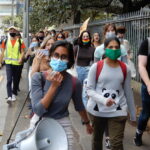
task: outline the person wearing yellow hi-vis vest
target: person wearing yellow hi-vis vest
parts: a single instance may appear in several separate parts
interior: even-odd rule
[[[9,28],[9,33],[10,37],[6,40],[2,42],[2,59],[1,57],[0,64],[4,58],[4,60],[6,65],[7,84],[7,92],[8,96],[7,101],[8,103],[16,100],[17,92],[19,84],[19,75],[20,69],[22,66],[24,54],[25,45],[22,39],[18,39],[16,35],[16,34],[18,31],[19,30],[15,27],[13,26]],[[13,82],[13,87],[12,85]]]

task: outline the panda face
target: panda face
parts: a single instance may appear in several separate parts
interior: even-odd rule
[[[106,98],[107,98],[111,95],[109,93],[105,93],[104,96]]]
[[[116,98],[119,94],[119,90],[113,91],[115,90],[107,90],[104,88],[103,87],[102,92],[103,96],[106,98],[116,99]]]
[[[111,94],[112,99],[115,99],[116,98],[116,94],[112,93],[114,94]]]

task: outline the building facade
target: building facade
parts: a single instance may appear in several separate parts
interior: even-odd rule
[[[15,16],[18,14],[19,14],[20,9],[22,6],[22,2],[19,0],[0,0],[0,23],[2,23],[3,17],[7,16],[11,16],[13,12],[14,17]]]

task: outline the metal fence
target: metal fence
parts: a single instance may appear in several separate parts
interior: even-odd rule
[[[129,41],[131,45],[131,49],[133,52],[133,60],[135,64],[137,72],[137,75],[135,79],[136,81],[140,81],[140,78],[138,73],[137,64],[137,58],[138,52],[141,42],[149,36],[150,36],[150,9],[141,9],[140,11],[134,12],[129,13],[114,17],[110,19],[108,17],[106,20],[96,21],[98,22],[93,22],[89,24],[88,29],[91,33],[92,35],[94,32],[98,32],[102,35],[104,25],[108,23],[114,23],[117,25],[115,26],[123,25],[125,26],[127,30],[125,39],[126,38]],[[77,25],[76,25],[64,28],[64,30],[73,30],[74,35],[76,35],[76,37],[79,33],[79,29],[81,25],[81,24]]]

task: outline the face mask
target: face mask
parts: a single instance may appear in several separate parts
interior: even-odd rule
[[[42,36],[37,38],[39,38],[39,40],[43,40],[45,38]]]
[[[105,53],[106,57],[110,58],[112,60],[117,60],[121,55],[121,50],[120,49],[116,49],[116,50],[106,48],[105,51]]]
[[[55,36],[53,32],[51,35],[53,38]]]
[[[16,35],[16,33],[10,33],[11,38],[12,37],[15,37]]]
[[[87,44],[91,41],[89,39],[86,39],[82,40],[83,44]]]
[[[107,39],[112,37],[116,37],[116,36],[115,32],[109,31],[111,32],[106,32],[106,34],[105,38]]]
[[[54,71],[61,72],[67,69],[68,67],[67,66],[68,62],[67,61],[63,61],[59,59],[52,58],[49,65],[50,65],[53,70]]]
[[[29,48],[38,47],[38,42],[32,42],[29,47]]]
[[[123,42],[124,38],[118,38],[121,43]]]

